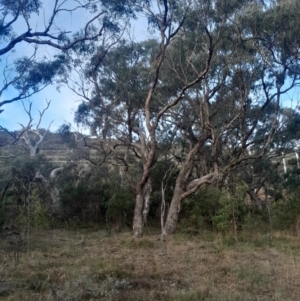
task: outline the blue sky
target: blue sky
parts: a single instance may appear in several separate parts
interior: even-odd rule
[[[80,98],[66,87],[61,87],[59,92],[55,85],[46,87],[46,88],[23,102],[28,107],[28,101],[33,101],[32,112],[32,116],[37,120],[39,116],[37,110],[44,110],[47,101],[51,100],[51,104],[49,108],[45,113],[40,127],[47,128],[52,121],[51,130],[55,132],[62,123],[73,123],[73,118],[75,110],[80,103]],[[10,130],[17,130],[21,128],[20,124],[28,124],[28,117],[24,111],[22,103],[18,101],[13,103],[8,104],[1,108],[5,110],[0,115],[0,124]],[[89,13],[83,14],[83,12],[63,15],[57,20],[56,25],[74,33],[79,27],[84,25],[90,17]],[[147,22],[144,17],[140,19],[134,23],[130,30],[131,34],[137,40],[143,40],[151,37],[147,30]],[[52,1],[44,1],[45,15],[42,14],[38,17],[32,17],[31,22],[37,29],[43,29],[44,19],[47,20],[51,11],[53,6]],[[19,57],[23,55],[30,55],[33,51],[33,45],[29,45],[25,43],[16,45],[14,54],[9,54],[11,59]],[[284,96],[284,106],[296,105],[299,100],[298,94],[300,89],[293,89]],[[39,55],[51,58],[58,51],[50,47],[44,46],[39,48]],[[6,93],[3,94],[0,101],[15,96],[13,89],[9,89]],[[2,69],[4,66],[4,55],[0,64],[0,86],[2,82]],[[16,32],[21,32],[25,28],[21,21],[16,26]]]
[[[39,116],[38,111],[45,108],[47,100],[51,100],[51,104],[49,108],[45,113],[40,127],[47,128],[52,121],[51,131],[57,130],[59,126],[65,123],[73,123],[74,112],[80,103],[79,97],[66,87],[62,86],[58,91],[55,85],[47,87],[23,102],[28,107],[30,101],[33,103],[32,108],[32,115],[37,122]],[[17,101],[3,106],[4,111],[0,115],[0,124],[10,130],[17,130],[21,128],[20,124],[28,124],[28,117],[23,108],[21,101]],[[63,28],[69,31],[75,32],[87,22],[91,17],[87,11],[84,15],[82,11],[77,13],[61,15],[56,21],[55,25]],[[48,20],[49,16],[53,9],[53,1],[44,1],[44,13],[37,16],[32,16],[30,23],[35,30],[42,30],[44,27],[44,20]],[[24,43],[20,43],[15,48],[13,53],[8,53],[8,59],[11,61],[16,58],[25,55],[30,56],[33,52],[34,46]],[[129,29],[135,39],[145,39],[149,35],[147,32],[147,23],[141,19]],[[39,55],[50,58],[55,54],[59,51],[47,46],[41,46],[38,50]],[[12,87],[1,96],[0,101],[14,97],[16,94]],[[18,33],[24,32],[26,25],[24,22],[17,22],[14,30]],[[2,72],[7,56],[1,56],[0,69],[0,86],[2,83]],[[1,49],[5,45],[0,43]]]
[[[32,114],[36,121],[38,117],[38,110],[43,110],[46,105],[46,100],[51,100],[51,105],[47,111],[45,112],[41,127],[47,128],[53,119],[51,130],[56,130],[59,126],[65,122],[72,122],[73,120],[74,111],[78,105],[73,94],[69,89],[62,87],[59,93],[55,86],[48,86],[42,91],[34,95],[23,103],[28,107],[29,101],[33,101]],[[0,115],[0,124],[10,130],[15,130],[20,129],[20,123],[24,124],[28,123],[28,117],[23,108],[21,101],[17,101],[3,106],[4,111]],[[60,16],[55,23],[56,26],[61,27],[69,31],[75,32],[76,30],[88,20],[88,14],[85,15],[81,12],[80,14],[75,12],[72,15],[68,13]],[[16,45],[13,53],[10,53],[1,57],[0,68],[0,86],[2,83],[2,72],[7,57],[10,62],[19,57],[25,55],[29,56],[33,53],[34,47],[23,42]],[[33,15],[30,20],[30,23],[34,30],[43,30],[44,26],[44,20],[48,20],[53,8],[53,1],[44,1],[43,12],[39,16]],[[48,46],[41,46],[38,50],[38,54],[40,57],[45,56],[50,58],[58,51]],[[13,88],[9,88],[2,96],[0,100],[9,99],[17,95]],[[23,33],[26,26],[23,21],[19,21],[15,24],[14,28],[17,33]],[[0,47],[4,45],[3,43]]]

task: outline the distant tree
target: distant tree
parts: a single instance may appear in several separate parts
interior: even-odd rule
[[[51,102],[48,100],[47,105],[43,111],[39,111],[39,119],[34,129],[33,121],[32,112],[31,114],[32,103],[29,104],[28,110],[23,103],[23,107],[29,118],[29,123],[25,126],[21,124],[22,128],[22,134],[20,139],[24,141],[24,146],[29,153],[31,159],[35,159],[38,154],[40,145],[41,145],[49,131],[51,124],[51,122],[47,130],[39,128],[44,114],[49,107]],[[49,180],[44,176],[39,168],[36,169],[34,177],[30,183],[30,188],[34,181],[40,181],[45,190],[47,189],[49,191],[52,203],[51,204],[51,209],[54,214],[61,214],[60,198],[59,191],[57,185],[57,175],[63,170],[62,166],[51,170]],[[28,194],[30,195],[30,190],[28,190]]]

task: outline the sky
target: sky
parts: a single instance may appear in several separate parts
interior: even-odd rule
[[[79,97],[66,87],[60,87],[59,92],[55,85],[46,87],[46,88],[23,102],[28,109],[29,101],[33,102],[32,109],[32,117],[35,119],[33,123],[37,123],[39,116],[38,110],[42,111],[45,107],[47,101],[51,101],[51,105],[44,115],[41,124],[41,128],[48,128],[51,123],[50,131],[56,131],[63,123],[71,123],[74,128],[83,131],[73,123],[74,113],[80,103]],[[17,130],[21,128],[21,124],[26,125],[28,122],[28,116],[24,110],[21,100],[1,107],[5,110],[0,114],[0,124],[10,130]],[[75,32],[89,20],[90,16],[88,12],[84,13],[82,11],[71,14],[66,14],[60,15],[55,24],[69,31]],[[140,17],[132,26],[130,30],[131,36],[133,35],[135,39],[139,41],[151,37],[147,30],[147,21]],[[44,0],[44,11],[38,16],[33,16],[30,21],[34,28],[38,30],[43,28],[44,20],[47,20],[53,8],[53,2]],[[14,54],[9,54],[11,59],[26,55],[31,55],[33,51],[33,45],[29,45],[25,43],[21,43],[16,46]],[[284,96],[284,106],[297,106],[299,89],[293,89]],[[39,47],[39,53],[42,57],[44,55],[50,58],[58,51],[48,46]],[[3,94],[0,100],[8,99],[16,95],[11,88]],[[16,24],[16,32],[24,32],[24,25],[21,21]],[[0,64],[0,86],[2,82],[2,69],[4,66],[4,55]]]
[[[71,91],[65,87],[61,87],[60,91],[57,90],[55,85],[48,87],[24,101],[24,105],[28,108],[30,102],[32,102],[32,116],[37,123],[39,115],[38,110],[42,111],[47,104],[47,101],[51,100],[51,104],[49,108],[44,114],[41,125],[42,128],[48,128],[52,121],[51,130],[56,131],[58,127],[64,123],[73,121],[74,111],[78,105],[75,97]],[[4,111],[0,115],[0,124],[10,130],[17,130],[21,128],[20,124],[26,125],[29,119],[23,108],[23,105],[21,101],[17,101],[3,106]],[[80,14],[75,12],[73,15],[68,14],[64,14],[56,21],[55,25],[63,27],[70,31],[74,32],[78,29],[80,25],[84,24],[88,18],[88,15]],[[35,30],[41,30],[44,28],[43,23],[43,19],[48,20],[49,16],[53,9],[53,1],[44,1],[44,10],[39,16],[33,15],[30,20],[30,23]],[[9,59],[12,60],[15,58],[26,55],[29,56],[33,53],[34,46],[23,42],[16,45],[14,52],[9,54]],[[48,46],[41,46],[38,50],[38,55],[50,58],[58,51]],[[0,101],[5,99],[9,99],[17,95],[13,88],[9,88],[2,96]],[[14,28],[17,33],[23,32],[25,28],[23,22],[17,22]],[[0,62],[0,71],[4,66],[6,57],[2,56],[2,62]],[[0,83],[2,83],[2,72],[0,72]]]
[[[33,123],[37,123],[39,116],[38,110],[42,111],[47,106],[47,101],[51,101],[51,105],[44,115],[40,127],[44,128],[48,128],[51,122],[50,131],[56,131],[63,123],[71,123],[74,128],[78,127],[73,123],[74,113],[80,103],[79,97],[72,92],[69,88],[62,86],[58,91],[55,85],[47,87],[43,90],[23,102],[27,109],[32,101],[32,108],[31,112],[34,119]],[[0,115],[0,125],[12,131],[21,129],[21,125],[26,125],[29,119],[24,109],[21,101],[17,101],[0,107],[5,110]],[[76,32],[79,28],[84,26],[91,17],[90,13],[81,11],[71,14],[61,14],[54,25],[65,29],[68,31]],[[43,13],[38,16],[34,15],[29,21],[36,30],[43,29],[44,20],[48,20],[49,16],[53,9],[53,1],[44,1],[44,8]],[[130,29],[131,34],[135,39],[139,40],[147,38],[147,23],[140,18]],[[34,46],[22,42],[15,47],[14,52],[9,54],[9,59],[12,60],[15,58],[26,55],[30,56],[33,52]],[[50,58],[59,51],[54,49],[49,46],[41,46],[38,51],[39,55]],[[14,97],[16,94],[12,87],[1,96],[0,101]],[[15,28],[16,33],[24,32],[25,24],[21,22],[17,22]],[[2,70],[5,64],[6,57],[2,55],[0,65],[0,86],[2,83]],[[4,45],[0,43],[0,49]],[[78,130],[84,130],[79,128]]]

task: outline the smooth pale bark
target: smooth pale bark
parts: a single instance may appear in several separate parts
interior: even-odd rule
[[[172,41],[176,39],[185,20],[186,16],[184,13],[181,20],[178,20],[169,8],[172,7],[171,1],[163,1],[162,7],[158,4],[161,14],[158,15],[150,10],[150,14],[154,18],[160,33],[159,51],[155,54],[154,59],[151,63],[153,79],[149,84],[150,89],[144,102],[144,113],[146,129],[145,133],[148,132],[149,140],[149,149],[144,157],[145,159],[143,174],[140,181],[136,187],[136,205],[134,213],[133,227],[135,236],[140,237],[143,232],[140,228],[143,224],[143,215],[144,201],[142,194],[145,186],[150,176],[152,168],[155,162],[155,158],[158,138],[157,134],[157,130],[161,121],[164,116],[183,99],[187,91],[206,78],[210,68],[213,57],[215,47],[218,43],[213,43],[213,38],[206,26],[205,28],[205,32],[207,39],[207,53],[205,67],[194,75],[196,76],[190,80],[186,78],[182,86],[178,87],[178,91],[163,104],[156,113],[151,107],[153,102],[153,96],[156,92],[157,86],[160,80],[160,76],[161,68],[166,57],[166,52]]]
[[[51,103],[51,101],[46,101],[47,104],[43,111],[39,111],[39,119],[36,126],[36,129],[31,128],[33,127],[32,121],[33,123],[33,119],[31,114],[32,102],[29,103],[29,107],[27,110],[23,102],[23,106],[24,110],[25,111],[29,118],[29,122],[28,122],[27,126],[21,125],[23,129],[23,133],[20,139],[23,139],[29,151],[31,158],[33,158],[37,155],[38,149],[42,142],[44,141],[45,137],[49,131],[51,125],[53,121],[49,124],[48,129],[42,134],[41,130],[39,128],[41,122],[44,114],[48,109]],[[34,135],[35,139],[34,145],[32,145],[30,137],[30,135]]]
[[[175,187],[174,193],[173,196],[169,209],[165,225],[165,233],[167,234],[171,234],[175,232],[179,216],[180,209],[181,205],[182,198],[181,196],[183,191]]]
[[[165,189],[163,181],[162,180],[161,187],[161,220],[161,240],[164,241],[165,241],[166,232],[165,225],[165,214],[166,208],[165,193]]]
[[[148,156],[143,165],[143,173],[141,181],[136,185],[136,199],[134,212],[133,225],[133,231],[135,236],[139,238],[143,236],[143,229],[145,222],[145,217],[146,219],[149,211],[149,206],[151,191],[152,190],[150,178],[150,172],[155,160],[155,154],[157,145],[156,141],[153,137],[150,146],[150,152],[147,151]]]
[[[60,196],[58,188],[55,186],[50,188],[50,194],[52,202],[51,209],[52,207],[52,213],[53,211],[54,215],[60,215],[62,211],[61,206],[60,200]]]
[[[144,199],[143,204],[144,202],[143,209],[143,224],[145,225],[147,222],[147,217],[149,212],[150,206],[150,196],[151,198],[152,188],[151,179],[149,178],[143,190],[143,197]]]
[[[256,207],[257,207],[258,210],[262,211],[262,204],[261,200],[260,200],[255,192],[251,190],[248,190],[247,192],[250,198],[251,203]]]
[[[197,144],[192,147],[188,154],[187,158],[182,167],[177,177],[174,191],[172,199],[165,224],[165,228],[166,234],[171,234],[175,232],[180,210],[181,202],[184,197],[183,197],[187,182],[188,177],[192,171],[194,162],[195,156],[199,149],[200,143],[199,141]]]
[[[142,215],[144,200],[143,195],[142,193],[138,193],[136,196],[136,200],[134,212],[133,227],[134,236],[138,238],[141,238],[143,235],[143,225],[144,227],[143,218],[143,213]]]
[[[133,227],[133,231],[135,236],[139,238],[143,237],[143,233],[144,225],[146,224],[150,206],[150,200],[152,189],[151,181],[150,178],[149,178],[141,191],[141,193],[137,193],[136,196],[136,200],[134,212]]]
[[[50,175],[50,179],[55,179],[56,178],[58,173],[62,171],[64,169],[61,167],[59,168],[57,168],[51,171]]]
[[[63,168],[57,168],[53,170],[52,170],[50,174],[50,178],[51,182],[44,177],[38,170],[36,173],[36,179],[40,179],[43,184],[45,188],[49,188],[49,191],[51,199],[51,207],[53,214],[58,215],[60,215],[62,211],[60,200],[60,196],[59,191],[56,184],[56,180],[57,174],[63,170]]]
[[[188,167],[187,169],[188,173],[180,173],[177,179],[172,199],[167,217],[166,224],[165,223],[166,234],[173,234],[176,230],[176,228],[179,216],[181,206],[181,202],[187,197],[195,192],[204,184],[211,184],[216,178],[218,174],[217,172],[213,172],[206,175],[200,178],[194,179],[187,185],[187,176],[190,172]]]
[[[50,176],[51,183],[50,190],[50,194],[52,201],[52,209],[53,213],[57,215],[61,214],[62,211],[60,199],[60,195],[59,191],[57,187],[56,180],[57,175],[63,170],[62,166],[61,168],[57,168],[51,171]]]

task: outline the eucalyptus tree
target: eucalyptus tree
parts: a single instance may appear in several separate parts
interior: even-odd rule
[[[114,93],[105,97],[105,90],[100,83],[109,84],[101,73],[104,61],[102,56],[94,56],[92,62],[98,69],[94,68],[88,75],[92,80],[96,102],[88,98],[89,106],[94,112],[99,108],[95,103],[100,104],[100,110],[92,119],[101,126],[103,140],[108,124],[103,121],[110,119],[110,124],[115,130],[114,137],[118,137],[119,129],[126,132],[123,144],[128,145],[128,149],[138,150],[143,163],[143,168],[140,178],[135,184],[136,200],[133,225],[134,234],[138,237],[143,236],[143,228],[148,208],[147,199],[145,195],[145,190],[149,182],[151,171],[157,159],[160,136],[171,133],[168,138],[172,140],[181,124],[172,120],[173,111],[182,103],[183,108],[188,95],[192,95],[197,84],[206,79],[212,67],[212,62],[218,48],[224,16],[218,23],[219,29],[212,22],[213,4],[204,1],[187,3],[180,1],[159,1],[157,7],[150,6],[147,2],[142,6],[142,10],[148,19],[150,29],[157,34],[157,41],[153,45],[150,56],[140,52],[142,67],[134,57],[137,52],[137,48],[132,49],[131,59],[135,59],[133,64],[141,70],[139,81],[135,80],[138,85],[134,86],[130,80],[134,73],[131,67],[131,73],[125,73],[119,68],[117,72],[113,71],[107,75],[111,77],[110,82],[115,84],[108,85],[115,87]],[[120,54],[114,61],[116,65],[120,64],[124,68]],[[172,53],[178,54],[177,47],[181,55],[175,57]],[[126,90],[124,85],[120,86],[123,80],[127,85]],[[120,104],[115,103],[116,99],[120,99]],[[86,89],[81,89],[83,97]],[[107,108],[115,109],[107,113]],[[117,122],[122,119],[122,126]],[[126,100],[130,95],[130,103]],[[114,113],[117,118],[112,120]],[[216,90],[221,84],[216,84]],[[131,62],[127,60],[127,67]],[[103,102],[107,98],[107,105]],[[99,84],[96,76],[99,75]],[[142,49],[146,48],[145,42]],[[124,73],[129,79],[124,78]],[[123,110],[122,115],[118,110]]]
[[[39,117],[37,123],[33,124],[34,119],[32,115],[32,102],[27,109],[23,102],[23,106],[24,110],[28,116],[28,121],[27,125],[20,124],[22,128],[20,136],[20,140],[19,144],[28,152],[29,156],[29,160],[25,160],[29,166],[30,160],[32,161],[33,169],[36,173],[28,185],[27,193],[29,199],[31,196],[31,188],[34,183],[38,182],[42,185],[43,189],[49,191],[51,199],[51,209],[52,213],[57,214],[61,214],[60,194],[57,185],[57,177],[59,173],[63,170],[63,167],[52,168],[50,172],[48,170],[45,172],[49,173],[49,180],[43,175],[42,166],[40,167],[37,165],[40,160],[39,151],[41,146],[50,130],[51,122],[47,129],[41,129],[40,126],[45,113],[49,108],[51,101],[47,101],[46,107],[41,111],[39,111]],[[26,173],[26,171],[24,168],[23,172]],[[26,178],[26,174],[22,176]]]
[[[176,87],[175,85],[170,88],[162,81],[161,71],[164,64],[167,51],[172,43],[179,35],[189,9],[189,4],[181,1],[158,1],[158,7],[151,6],[146,2],[141,8],[148,18],[150,29],[157,34],[157,47],[147,63],[148,67],[148,75],[146,87],[143,95],[138,98],[142,108],[139,119],[139,124],[135,123],[134,127],[137,128],[135,131],[141,142],[140,146],[143,145],[143,137],[148,136],[147,147],[142,151],[144,159],[143,162],[143,170],[140,178],[135,186],[136,200],[133,225],[134,233],[137,237],[143,236],[143,228],[145,216],[143,212],[147,206],[147,202],[144,195],[145,189],[149,182],[151,171],[156,159],[158,143],[159,132],[161,128],[165,129],[169,120],[165,117],[170,108],[174,107],[182,98],[186,90],[187,90],[205,77],[208,71],[214,45],[208,28],[203,29],[206,34],[205,42],[205,46],[207,50],[205,57],[206,64],[204,64],[202,72],[194,73],[194,78],[187,78]]]
[[[90,49],[85,58],[91,57],[90,62],[81,71],[85,76],[73,82],[73,89],[84,101],[77,111],[77,120],[86,123],[100,139],[101,149],[107,155],[114,153],[117,160],[127,168],[131,153],[141,158],[142,168],[134,184],[136,196],[133,225],[134,234],[138,237],[142,236],[148,205],[146,192],[152,170],[159,157],[159,149],[162,138],[180,142],[185,151],[174,151],[174,159],[179,158],[180,164],[170,208],[166,222],[166,233],[173,233],[176,227],[181,202],[203,185],[223,180],[229,173],[250,160],[257,160],[265,156],[280,125],[280,104],[282,95],[298,85],[298,32],[294,39],[286,30],[295,31],[295,12],[282,29],[279,25],[290,10],[296,9],[297,3],[292,0],[286,8],[283,2],[273,2],[264,7],[261,3],[253,0],[237,1],[175,1],[163,0],[154,5],[149,1],[136,6],[148,19],[148,29],[155,39],[141,43],[125,42],[118,36]],[[121,157],[116,151],[119,147],[124,150]],[[80,56],[75,63],[81,69]]]
[[[217,1],[215,8],[219,13],[212,16],[213,20],[222,11],[226,14],[227,32],[224,25],[220,47],[215,53],[211,70],[193,95],[188,95],[187,100],[193,104],[192,109],[195,113],[193,122],[183,127],[186,140],[191,144],[190,148],[186,154],[176,181],[174,193],[166,223],[166,232],[171,234],[175,231],[182,200],[196,191],[200,186],[219,181],[229,172],[250,161],[262,159],[272,147],[272,141],[282,126],[283,121],[280,114],[282,95],[299,85],[299,63],[298,52],[300,44],[299,35],[295,27],[298,18],[297,1],[273,3],[266,8],[262,4],[251,1],[242,5],[222,6],[222,2]],[[196,159],[202,161],[200,176],[194,172]],[[294,37],[290,32],[295,32]],[[181,109],[186,111],[186,106]],[[283,20],[285,25],[281,26]]]
[[[83,102],[78,108],[75,115],[75,121],[88,127],[92,135],[97,137],[97,143],[85,139],[85,144],[93,150],[94,155],[90,153],[88,160],[98,165],[104,163],[119,167],[118,168],[134,190],[138,177],[144,169],[149,151],[148,146],[148,138],[143,125],[144,120],[143,113],[143,102],[140,100],[145,98],[149,83],[149,79],[150,67],[149,62],[154,55],[159,45],[154,39],[139,43],[122,39],[118,44],[106,54],[97,68],[97,76],[86,78],[84,82],[77,82],[71,88],[79,95],[81,95]],[[145,206],[143,210],[144,219],[145,221],[149,209],[149,205],[151,190],[151,181],[149,177],[143,190],[143,194],[145,201]],[[85,74],[92,71],[95,66],[94,57],[91,62],[86,66]],[[87,91],[85,87],[91,84],[92,89]],[[102,160],[95,157],[102,154]]]

